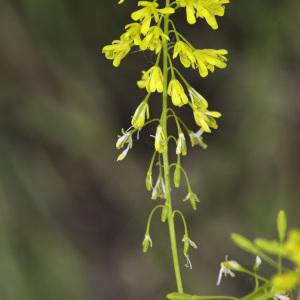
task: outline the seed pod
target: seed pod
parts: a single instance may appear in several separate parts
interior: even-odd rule
[[[152,176],[152,171],[148,171],[146,177],[146,189],[149,191],[151,191],[153,187]]]
[[[163,206],[161,217],[161,221],[164,223],[167,221],[168,217],[169,206],[166,202],[164,206],[164,208]]]
[[[177,163],[175,168],[174,175],[174,185],[177,189],[178,188],[180,187],[181,177],[181,169],[180,160],[180,156],[178,155]]]

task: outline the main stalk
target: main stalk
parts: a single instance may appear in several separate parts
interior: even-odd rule
[[[179,262],[175,229],[173,216],[172,201],[171,197],[170,174],[168,150],[163,154],[164,175],[166,190],[166,200],[168,204],[168,223],[173,263],[177,285],[177,289],[179,293],[183,293],[183,289]],[[163,44],[163,68],[164,86],[163,93],[162,116],[162,125],[167,137],[167,120],[168,96],[167,92],[168,86],[168,44],[166,39]],[[164,34],[169,37],[169,15],[164,15]],[[170,0],[166,0],[166,7],[168,7],[170,3]]]

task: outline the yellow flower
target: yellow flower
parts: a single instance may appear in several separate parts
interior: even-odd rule
[[[196,0],[178,0],[179,5],[186,8],[186,12],[187,22],[190,24],[195,24],[196,22],[195,10]]]
[[[193,68],[196,62],[195,56],[194,56],[192,48],[190,47],[185,43],[181,41],[177,41],[174,47],[173,58],[174,59],[179,55],[181,63],[186,68],[192,66]]]
[[[211,27],[211,28],[215,30],[218,29],[218,25],[216,20],[216,16],[224,16],[225,10],[224,4],[226,4],[230,2],[229,0],[202,0],[196,2],[197,17],[204,18],[206,21]]]
[[[125,1],[126,0],[121,0],[117,3],[119,4],[123,4]]]
[[[156,130],[155,141],[155,150],[160,153],[163,153],[167,151],[167,139],[166,134],[161,125],[159,125]]]
[[[213,129],[217,129],[218,127],[217,123],[215,119],[216,118],[220,118],[221,114],[218,112],[214,111],[210,111],[206,108],[208,108],[208,103],[205,98],[201,95],[195,90],[190,88],[189,92],[192,102],[192,104],[194,116],[195,121],[198,126],[201,127],[204,132],[208,132],[209,133],[211,132],[211,128]]]
[[[211,49],[203,49],[201,50],[196,50],[194,51],[194,55],[196,59],[198,70],[199,68],[199,73],[201,77],[205,77],[208,75],[208,71],[214,72],[215,67],[222,69],[226,68],[227,64],[226,65],[227,58],[224,56],[228,54],[228,51],[224,49],[217,50]]]
[[[149,30],[142,42],[141,41],[140,49],[144,51],[144,50],[149,49],[157,54],[161,51],[162,47],[162,44],[163,40],[169,40],[169,37],[163,33],[163,30],[158,26],[151,26]]]
[[[145,101],[144,101],[140,103],[140,104],[137,108],[132,118],[131,125],[136,129],[140,129],[144,126],[145,122],[145,119],[149,119],[149,107],[147,102]]]
[[[295,230],[291,230],[289,233],[287,242],[285,243],[284,248],[287,254],[287,257],[300,267],[300,231]]]
[[[163,91],[163,75],[161,69],[157,66],[153,66],[147,71],[143,71],[142,79],[137,83],[139,88],[143,89],[144,87],[149,92],[147,93],[152,93],[156,91],[160,93],[164,92]]]
[[[173,105],[180,107],[188,103],[188,98],[186,94],[185,93],[184,89],[181,84],[177,79],[172,79],[169,84],[168,89],[168,95],[171,96]]]
[[[113,60],[113,66],[118,67],[120,64],[122,60],[130,51],[131,48],[129,43],[123,40],[114,40],[111,45],[108,45],[104,47],[103,46],[102,53],[104,53],[106,58],[110,60]]]
[[[285,293],[290,291],[294,289],[297,285],[299,281],[299,277],[297,276],[296,272],[287,272],[287,273],[275,275],[272,279],[272,285],[276,292],[281,293]]]
[[[133,42],[136,45],[140,45],[141,43],[141,25],[138,23],[131,23],[125,26],[126,32],[121,36],[121,40],[129,42]]]
[[[159,20],[159,14],[172,14],[175,12],[173,8],[169,7],[161,8],[163,9],[158,9],[158,5],[159,6],[157,2],[143,1],[139,1],[137,6],[140,6],[144,7],[136,11],[131,14],[131,18],[135,21],[141,21],[141,30],[142,34],[146,35],[151,25],[152,18],[154,18],[156,24]]]

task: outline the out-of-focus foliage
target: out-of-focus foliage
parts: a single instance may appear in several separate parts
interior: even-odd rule
[[[171,264],[166,266],[168,255],[167,240],[156,244],[167,233],[153,227],[152,240],[156,251],[142,256],[141,243],[144,232],[144,219],[152,203],[144,189],[144,179],[153,141],[139,143],[124,162],[116,164],[115,138],[120,127],[128,123],[142,94],[133,83],[140,77],[139,71],[146,57],[132,56],[120,67],[118,76],[108,62],[100,54],[100,49],[114,37],[120,35],[119,28],[128,21],[129,13],[135,5],[135,1],[126,1],[121,10],[114,1],[42,0],[2,0],[0,12],[0,108],[1,114],[0,159],[0,297],[5,300],[72,299],[150,299],[162,297],[162,291],[174,289]],[[299,82],[300,76],[299,1],[241,0],[230,4],[219,31],[209,34],[203,24],[194,26],[186,33],[195,45],[229,49],[230,63],[226,71],[212,75],[209,81],[199,78],[198,74],[188,76],[191,83],[213,101],[213,107],[223,112],[220,128],[210,141],[207,151],[194,150],[186,166],[190,171],[192,180],[202,201],[196,214],[191,215],[191,233],[199,248],[192,258],[195,269],[186,272],[184,285],[197,294],[216,293],[215,286],[219,263],[225,253],[235,256],[235,251],[227,238],[232,231],[247,232],[249,236],[261,236],[273,234],[273,219],[279,208],[284,208],[290,217],[290,226],[299,226],[300,122]],[[251,285],[248,278],[238,277],[222,287],[221,293],[245,294]],[[154,58],[149,54],[146,58],[150,66]],[[177,22],[186,23],[184,13]]]

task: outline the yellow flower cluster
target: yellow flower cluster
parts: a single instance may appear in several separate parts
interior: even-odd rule
[[[176,2],[182,7],[186,8],[186,15],[188,24],[196,24],[196,18],[201,18],[205,19],[207,23],[211,26],[211,28],[215,30],[219,28],[216,20],[216,16],[224,16],[225,10],[224,5],[229,3],[229,0],[177,0]]]
[[[195,69],[197,68],[201,77],[206,77],[209,71],[214,73],[215,67],[222,69],[226,68],[227,64],[226,65],[227,59],[225,55],[228,55],[228,51],[224,49],[217,50],[211,49],[204,49],[200,50],[200,49],[195,50],[183,41],[177,41],[174,47],[173,57],[174,59],[179,55],[180,61],[185,68],[191,67]]]
[[[185,8],[188,23],[193,24],[200,18],[204,19],[214,29],[219,28],[215,17],[224,15],[226,5],[230,0],[175,0],[165,7],[160,7],[158,1],[154,0],[150,1],[138,1],[139,8],[131,14],[132,23],[126,25],[124,30],[119,39],[106,46],[102,50],[108,60],[112,60],[115,67],[119,66],[122,60],[126,57],[133,47],[138,47],[142,51],[150,50],[157,55],[156,63],[147,70],[142,71],[141,79],[137,81],[138,87],[146,90],[147,96],[137,107],[131,121],[132,127],[118,139],[127,143],[121,159],[123,159],[132,146],[131,135],[144,127],[149,117],[149,98],[152,93],[164,93],[169,96],[173,105],[179,107],[186,105],[192,109],[195,122],[199,129],[194,132],[188,129],[184,124],[192,146],[198,145],[204,149],[208,146],[203,142],[203,133],[209,133],[214,129],[218,129],[217,120],[222,115],[218,112],[209,110],[208,101],[187,82],[178,69],[172,63],[178,58],[183,67],[198,70],[200,77],[207,77],[210,72],[214,72],[216,68],[223,69],[227,67],[227,50],[221,49],[196,49],[177,30],[171,16],[178,9]],[[169,138],[161,121],[156,128],[154,147],[157,153],[163,153],[167,151]],[[183,156],[187,154],[186,138],[177,118],[178,138],[176,141],[176,155]],[[167,71],[163,74],[161,66],[161,56],[164,56],[163,62],[169,61]],[[191,193],[188,198],[192,203],[194,208],[197,199]],[[171,43],[171,35],[174,35],[175,43]],[[167,46],[167,51],[162,53],[163,46]],[[120,0],[119,5],[126,1]],[[163,25],[168,25],[168,31]],[[124,147],[118,146],[118,150]],[[175,113],[173,117],[178,118]]]
[[[160,9],[158,8],[159,4],[155,1],[152,2],[148,1],[139,1],[137,6],[139,6],[144,7],[136,11],[131,14],[131,18],[135,21],[140,21],[141,23],[141,30],[142,34],[146,35],[149,30],[151,24],[152,18],[154,19],[156,23],[158,23],[160,18],[160,15],[168,14],[172,14],[175,12],[173,8],[169,7],[164,8]]]
[[[137,83],[139,88],[144,89],[145,87],[148,93],[152,93],[156,91],[160,93],[164,92],[163,91],[163,75],[161,70],[159,66],[154,66],[149,69],[150,70],[144,71],[143,72],[142,79]]]
[[[282,274],[279,274],[273,277],[272,281],[272,285],[276,291],[282,293],[286,293],[296,288],[300,283],[300,231],[296,230],[290,230],[287,241],[282,246],[283,255],[292,262],[296,265],[295,271],[288,271]]]
[[[163,40],[169,40],[169,37],[164,34],[160,26],[151,26],[152,19],[159,25],[162,16],[168,14],[173,14],[175,11],[172,7],[158,8],[158,3],[154,1],[139,1],[138,4],[142,8],[132,13],[131,16],[132,20],[136,22],[125,25],[125,33],[121,34],[120,40],[115,41],[110,45],[103,47],[102,51],[105,55],[107,59],[112,60],[115,67],[119,66],[121,62],[130,51],[133,46],[139,46],[142,51],[148,49],[155,52],[157,55],[161,50]],[[119,5],[125,1],[120,0]]]
[[[108,45],[103,48],[103,54],[104,52],[106,58],[110,60],[113,60],[113,66],[118,67],[120,64],[122,59],[129,53],[131,48],[129,43],[123,40],[114,40],[111,45]]]

